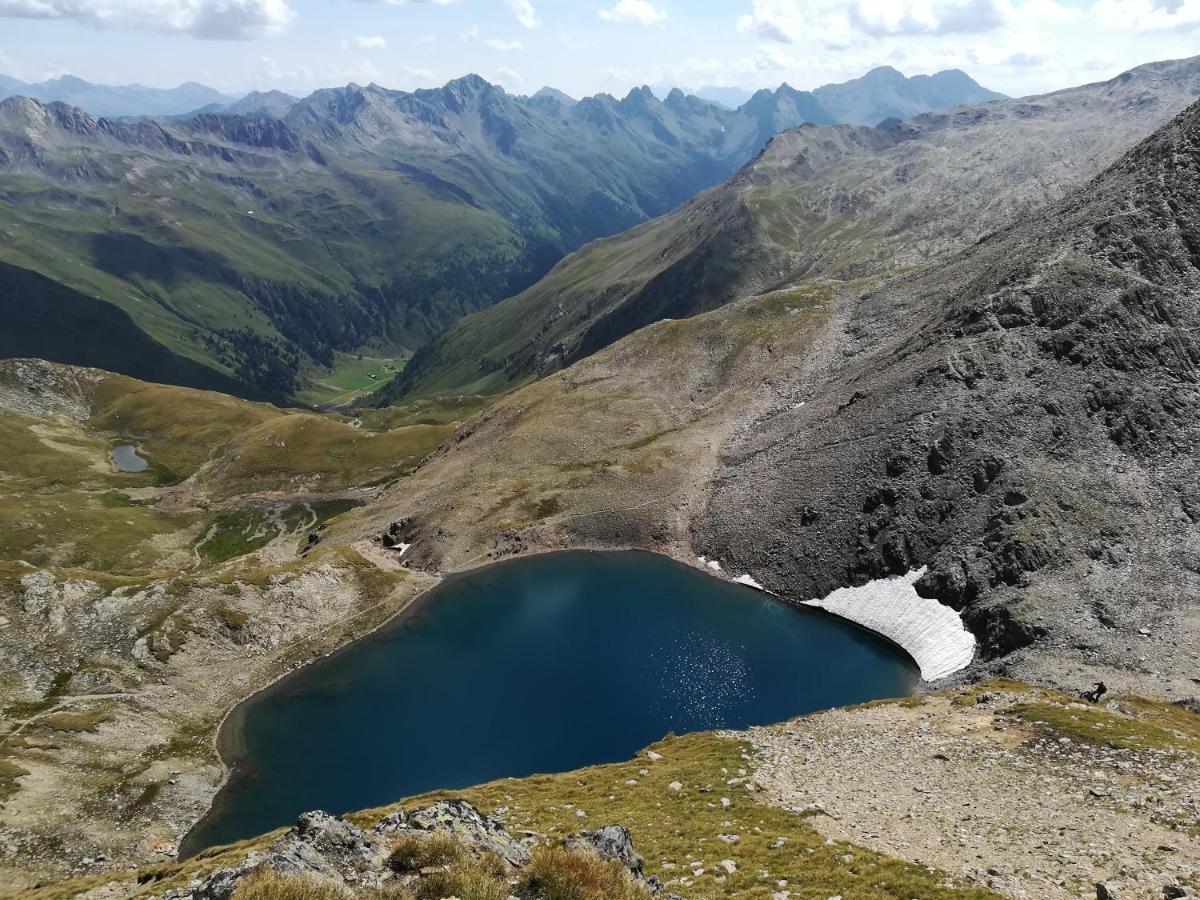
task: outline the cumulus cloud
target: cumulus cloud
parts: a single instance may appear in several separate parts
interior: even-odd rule
[[[666,12],[655,6],[648,0],[618,0],[613,6],[599,9],[598,13],[599,17],[606,21],[622,24],[633,24],[648,26],[664,20],[667,16]]]
[[[385,49],[387,45],[385,38],[378,35],[359,35],[342,41],[342,45],[343,49],[349,49],[355,47],[368,50]]]
[[[495,81],[508,90],[519,90],[524,86],[525,80],[519,73],[512,69],[507,67],[500,67],[495,72]]]
[[[532,29],[540,26],[541,22],[531,1],[532,0],[504,0],[504,4],[523,27]]]
[[[500,51],[514,51],[523,49],[523,44],[519,41],[494,38],[485,38],[483,41],[484,45],[492,49]]]
[[[1200,0],[1098,0],[1091,11],[1103,25],[1111,29],[1140,32],[1171,31],[1187,31],[1200,28]]]
[[[293,19],[293,11],[286,0],[0,0],[0,17],[69,20],[97,28],[141,28],[167,33],[182,33],[205,39],[244,40],[282,32]]]
[[[755,34],[764,39],[784,43],[818,41],[829,47],[848,47],[857,34],[874,37],[966,34],[981,33],[1004,27],[1008,13],[1012,10],[1011,0],[834,0],[754,0],[751,12],[740,17],[736,25],[739,32]]]

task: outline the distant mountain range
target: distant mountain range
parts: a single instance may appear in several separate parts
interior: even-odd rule
[[[818,105],[838,122],[846,124],[875,125],[889,118],[907,119],[925,112],[948,109],[965,104],[1005,99],[1005,95],[983,87],[960,70],[947,70],[931,75],[905,76],[893,67],[875,68],[862,77],[845,82],[822,86],[811,92]],[[751,101],[756,94],[743,88],[707,86],[695,90],[695,95],[734,110]]]
[[[960,107],[952,112],[927,113],[902,124],[890,118],[878,126],[801,127],[777,136],[758,157],[724,184],[707,191],[665,216],[579,250],[524,293],[467,317],[419,351],[401,377],[381,392],[380,403],[402,396],[453,393],[501,393],[572,363],[655,321],[688,317],[739,298],[809,277],[849,280],[921,265],[1011,220],[1090,176],[1200,96],[1200,58],[1144,65],[1109,81],[1036,97]],[[886,71],[875,70],[845,94],[861,105],[865,82],[896,83]]]
[[[254,117],[267,117],[282,118],[294,106],[299,102],[298,98],[277,90],[264,92],[254,91],[235,101],[223,103],[213,103],[190,111],[183,116],[217,113]]]
[[[299,99],[279,90],[252,92],[240,98],[191,81],[169,90],[138,85],[112,86],[91,83],[70,75],[31,84],[0,74],[0,99],[10,96],[25,96],[45,102],[62,102],[101,117],[173,117],[213,112],[282,117]],[[965,103],[1001,99],[1005,96],[983,87],[960,70],[949,70],[930,75],[907,77],[891,67],[880,67],[862,77],[843,83],[826,85],[811,92],[795,92],[816,98],[817,103],[834,121],[852,124],[875,124],[889,117],[906,118],[927,111],[945,109]],[[706,86],[693,92],[699,98],[734,111],[765,91],[754,92],[743,88]],[[553,96],[569,105],[576,101],[564,93],[548,86],[537,93],[537,97]],[[653,91],[659,99],[669,96],[677,88],[655,87]],[[793,90],[785,84],[769,94]]]
[[[0,74],[0,99],[10,96],[25,96],[44,102],[61,102],[86,110],[92,115],[105,117],[164,116],[184,114],[213,104],[230,104],[238,100],[201,84],[189,82],[174,88],[164,89],[135,85],[113,86],[94,84],[73,76],[67,75],[38,83],[29,84]]]
[[[829,125],[838,121],[810,91],[760,90],[735,111],[674,89],[661,100],[645,86],[620,99],[604,94],[576,100],[550,88],[521,98],[472,74],[436,89],[407,92],[355,85],[318,91],[300,100],[276,91],[232,100],[207,89],[185,85],[173,99],[200,111],[145,118],[147,89],[124,88],[127,119],[100,117],[68,103],[16,96],[0,102],[0,310],[11,307],[9,344],[57,362],[81,361],[154,380],[221,385],[249,396],[288,401],[302,392],[307,376],[336,362],[337,354],[368,348],[389,354],[418,348],[463,316],[522,291],[579,246],[664,213],[736,171],[780,132],[805,123]],[[34,273],[59,286],[41,293],[61,327],[52,333],[18,312]],[[910,104],[941,102],[926,80],[871,76],[892,86],[875,110],[892,110],[899,94]],[[191,362],[131,370],[129,359],[168,359],[128,351],[148,340]],[[101,89],[65,77],[33,88],[98,101]],[[107,334],[129,333],[96,347],[84,325],[102,314]],[[971,92],[993,95],[963,75],[931,80]],[[912,82],[924,98],[903,94]]]

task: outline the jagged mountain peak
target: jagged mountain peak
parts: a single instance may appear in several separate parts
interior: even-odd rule
[[[562,91],[549,86],[544,86],[535,93],[531,99],[541,101],[551,101],[556,102],[566,107],[570,107],[576,105],[578,101],[573,97]]]
[[[904,74],[892,66],[888,65],[883,65],[873,68],[863,75],[860,80],[864,81],[883,82],[903,82],[908,80]]]

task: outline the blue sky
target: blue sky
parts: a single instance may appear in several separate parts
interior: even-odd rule
[[[407,89],[434,85],[471,71],[520,94],[550,84],[577,96],[600,91],[622,94],[634,85],[773,87],[784,81],[802,89],[854,77],[877,65],[892,65],[910,75],[958,66],[990,87],[1017,96],[1110,77],[1141,62],[1200,54],[1200,0],[659,0],[65,0],[0,0],[0,73],[32,81],[67,73],[104,83],[139,82],[163,87],[194,79],[233,93],[277,87],[295,93],[352,81]]]

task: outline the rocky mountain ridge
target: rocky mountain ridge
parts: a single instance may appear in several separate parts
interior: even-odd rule
[[[1144,65],[1109,81],[1036,97],[994,102],[869,126],[802,127],[779,134],[762,153],[733,177],[656,221],[581,249],[524,293],[464,319],[419,352],[404,374],[381,394],[380,400],[461,390],[494,394],[566,365],[655,320],[693,315],[740,297],[814,278],[845,280],[884,275],[924,264],[1001,227],[1087,180],[1200,96],[1199,58]]]

